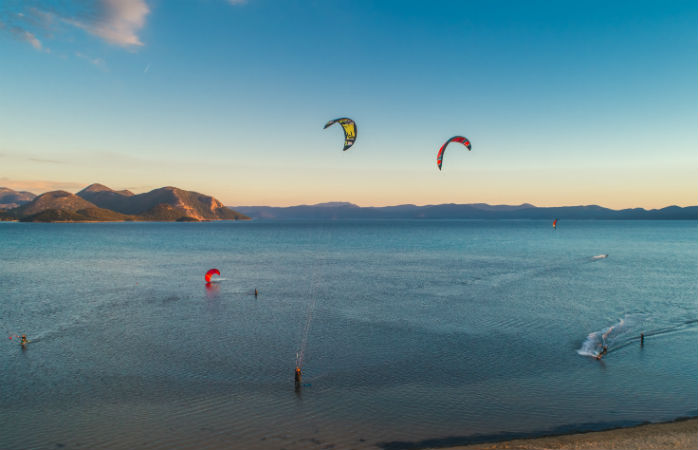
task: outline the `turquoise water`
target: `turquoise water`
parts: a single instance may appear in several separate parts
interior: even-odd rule
[[[0,349],[0,449],[108,448],[113,449],[216,449],[413,448],[473,442],[510,436],[612,427],[698,415],[698,223],[686,221],[560,221],[555,232],[547,221],[260,221],[229,223],[0,224],[0,328],[6,335]],[[297,352],[303,350],[304,385],[300,393],[294,392],[293,373]],[[207,288],[202,275],[211,267],[219,268],[224,280]],[[601,362],[592,358],[605,332],[609,352]],[[24,351],[9,335],[25,332],[32,341]]]

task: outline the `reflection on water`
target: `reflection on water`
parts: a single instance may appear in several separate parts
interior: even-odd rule
[[[567,222],[564,230],[550,231],[548,222],[418,221],[340,221],[177,224],[0,224],[1,325],[7,335],[26,333],[32,341],[24,352],[15,340],[6,339],[0,350],[3,382],[0,386],[0,448],[301,448],[404,448],[413,445],[466,442],[469,437],[588,428],[662,420],[696,414],[698,343],[696,339],[698,247],[695,222]],[[225,282],[204,284],[202,274],[215,265],[227,276]],[[293,376],[297,354],[302,354],[303,389],[295,394]],[[590,357],[605,342],[609,351],[600,362]]]
[[[206,282],[205,286],[206,294],[208,298],[213,299],[219,296],[220,292],[220,287],[219,283]]]

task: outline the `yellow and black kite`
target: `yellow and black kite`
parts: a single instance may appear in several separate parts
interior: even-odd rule
[[[337,119],[331,120],[324,126],[324,130],[325,129],[337,122],[341,125],[344,131],[345,137],[345,142],[343,150],[345,151],[351,147],[354,143],[356,139],[357,135],[357,130],[356,123],[352,119],[346,118],[339,118]]]

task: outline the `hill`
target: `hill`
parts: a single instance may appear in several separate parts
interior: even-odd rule
[[[235,220],[248,219],[248,217],[226,207],[218,200],[210,196],[191,191],[187,191],[174,187],[164,187],[142,194],[134,195],[128,191],[113,191],[105,186],[93,184],[76,195],[92,202],[97,206],[125,214],[142,216],[146,220],[176,220],[183,217],[198,220]]]
[[[6,210],[15,208],[30,202],[37,196],[31,192],[23,191],[15,191],[11,189],[3,187],[0,187],[0,209]]]
[[[121,191],[115,191],[103,185],[95,183],[77,193],[76,195],[102,208],[108,209],[119,212],[124,209],[127,202],[134,194],[127,190]]]
[[[29,217],[47,210],[60,210],[73,213],[80,209],[97,208],[94,204],[66,191],[52,191],[40,195],[33,199],[31,202],[9,211],[19,218]]]
[[[22,205],[0,213],[0,220],[12,220],[46,222],[87,221],[190,221],[213,220],[244,220],[250,218],[224,206],[213,197],[172,187],[161,188],[142,194],[135,195],[129,191],[115,191],[101,184],[92,184],[75,195],[65,191],[54,191],[45,193]]]

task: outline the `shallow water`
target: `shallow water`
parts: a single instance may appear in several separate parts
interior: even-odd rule
[[[0,224],[0,328],[8,336],[25,332],[32,341],[23,352],[14,338],[0,345],[0,448],[181,449],[222,448],[268,449],[357,448],[404,448],[464,443],[472,439],[607,427],[698,414],[698,249],[696,221],[559,221],[557,231],[542,221],[257,221],[232,223]],[[303,349],[304,387],[299,395],[293,391],[293,370],[297,352]],[[225,280],[207,287],[202,276],[211,266],[219,269]],[[601,362],[593,358],[603,334],[613,327],[606,337],[609,352]]]

